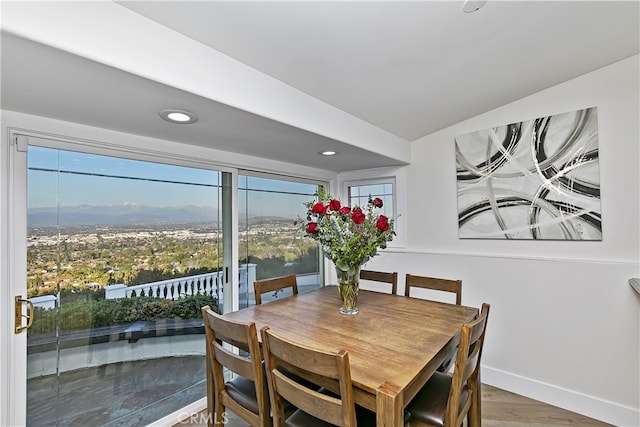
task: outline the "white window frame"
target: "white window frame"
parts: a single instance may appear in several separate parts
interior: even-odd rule
[[[406,201],[405,169],[402,167],[391,167],[387,168],[379,168],[339,173],[338,180],[339,195],[341,200],[348,200],[349,196],[349,187],[380,184],[392,184],[393,192],[394,212],[393,216],[394,224],[394,230],[396,235],[392,241],[387,244],[388,248],[401,248],[406,246],[406,231],[405,226],[406,222],[405,211]]]

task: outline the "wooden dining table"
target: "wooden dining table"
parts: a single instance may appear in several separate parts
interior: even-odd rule
[[[355,315],[343,315],[338,311],[341,303],[336,285],[326,287],[228,313],[223,316],[240,321],[255,322],[258,330],[267,325],[281,335],[302,345],[333,352],[345,349],[349,354],[355,403],[376,412],[377,426],[399,427],[404,425],[404,409],[411,400],[446,358],[456,347],[462,325],[474,319],[478,314],[477,308],[463,306],[371,291],[360,290],[358,298],[359,313]]]

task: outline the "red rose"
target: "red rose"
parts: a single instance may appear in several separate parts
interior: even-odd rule
[[[383,202],[380,198],[376,198],[372,200],[373,205],[377,208],[379,208],[383,207]]]
[[[334,199],[329,202],[329,209],[333,211],[339,211],[341,206],[341,204],[339,200]]]
[[[352,219],[355,224],[362,224],[365,220],[365,214],[363,213],[361,209],[357,208],[352,211]]]
[[[314,205],[311,210],[312,213],[317,214],[324,215],[326,212],[326,206],[322,203],[319,202]]]
[[[316,234],[320,231],[317,229],[318,225],[317,223],[311,222],[312,223],[308,223],[307,226],[306,231],[311,234]]]
[[[340,208],[340,214],[347,215],[351,212],[350,208],[345,206],[345,207]]]
[[[376,223],[376,228],[382,232],[388,231],[389,227],[388,218],[381,214]]]

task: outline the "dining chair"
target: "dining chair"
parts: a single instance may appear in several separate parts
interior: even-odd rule
[[[229,320],[211,310],[209,306],[204,306],[202,310],[206,336],[207,398],[209,414],[208,427],[221,426],[225,421],[224,409],[229,409],[253,427],[272,427],[268,390],[263,368],[261,352],[255,322],[248,323]],[[234,377],[225,382],[225,370]],[[234,351],[234,347],[242,351]]]
[[[419,288],[454,293],[456,296],[455,302],[457,305],[461,305],[462,299],[462,280],[456,280],[430,277],[406,274],[405,283],[405,296],[409,297],[412,288]]]
[[[274,427],[313,427],[336,426],[352,427],[375,426],[375,413],[356,406],[354,400],[348,352],[343,350],[333,353],[307,347],[291,341],[273,332],[269,327],[265,326],[261,331],[263,350],[265,360]],[[306,387],[299,379],[307,377],[324,386],[319,390]],[[296,409],[288,415],[286,411],[286,404],[293,405]],[[297,375],[289,375],[293,371]]]
[[[262,294],[269,292],[274,292],[285,289],[290,288],[292,289],[292,295],[298,295],[297,278],[295,274],[284,276],[254,282],[254,286],[255,304],[257,305],[262,304]]]
[[[454,370],[452,374],[448,373],[435,372],[432,376],[407,406],[407,411],[410,415],[409,421],[404,424],[411,427],[433,426],[454,427],[461,426],[466,416],[468,427],[480,426],[481,414],[480,363],[490,305],[485,303],[482,306],[480,315],[474,320],[462,326]]]
[[[413,288],[417,288],[454,293],[456,305],[461,305],[462,291],[462,280],[456,280],[406,274],[405,283],[405,296],[410,297],[412,287]],[[452,351],[438,369],[441,372],[448,372],[454,362],[457,349],[453,349]]]
[[[391,294],[397,294],[397,280],[398,272],[384,272],[368,270],[360,270],[360,279],[365,280],[386,283],[391,285]]]

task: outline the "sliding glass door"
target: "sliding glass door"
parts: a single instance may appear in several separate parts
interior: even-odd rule
[[[301,293],[323,283],[322,259],[316,243],[302,234],[304,203],[312,200],[320,183],[270,175],[246,173],[239,176],[230,167],[219,170],[188,167],[190,159],[178,158],[175,165],[158,162],[152,153],[108,152],[96,145],[15,134],[12,138],[11,198],[9,244],[14,249],[10,256],[13,294],[28,298],[34,308],[22,303],[23,313],[34,319],[30,329],[13,335],[8,350],[17,357],[11,377],[14,400],[12,419],[30,426],[53,425],[146,425],[206,396],[205,353],[200,308],[206,304],[223,313],[253,304],[253,281],[288,274],[296,274]],[[265,300],[282,297],[282,294],[266,295]]]
[[[28,149],[27,214],[27,291],[34,308],[32,328],[28,329],[27,348],[27,426],[71,425],[145,425],[206,396],[206,381],[203,332],[200,308],[206,304],[221,312],[223,286],[222,172],[74,152],[30,145]]]

